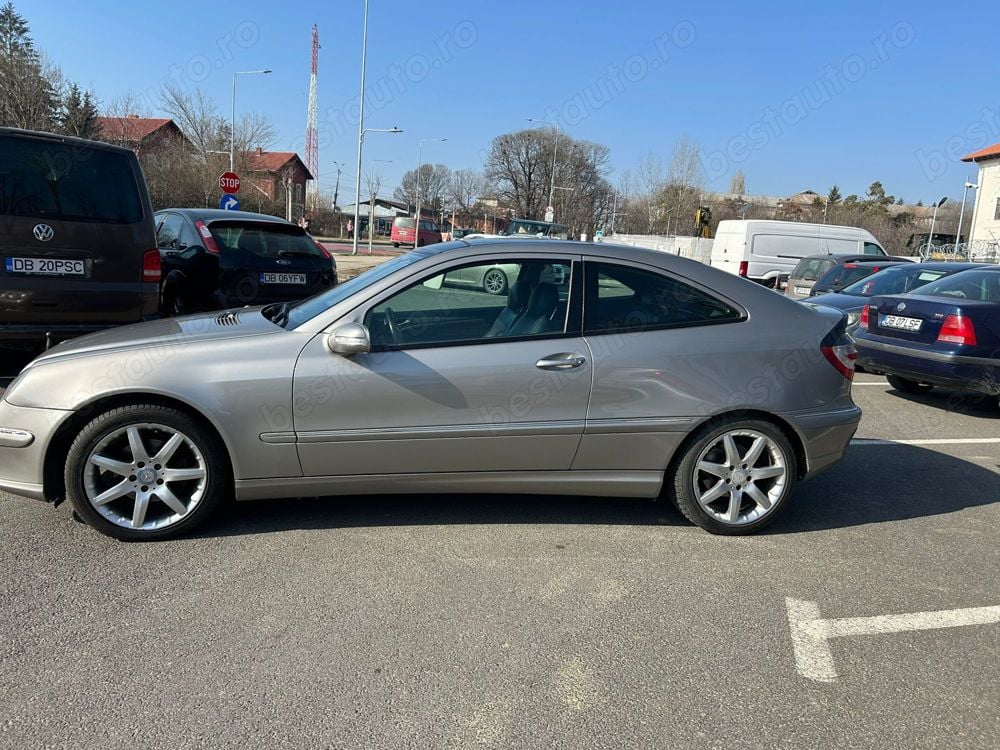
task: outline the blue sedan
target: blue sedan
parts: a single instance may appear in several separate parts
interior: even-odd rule
[[[920,393],[937,386],[950,387],[1000,397],[1000,266],[986,266],[955,274],[923,286],[916,293],[873,297],[863,309],[855,336],[858,350],[858,364],[872,372],[883,373],[894,388],[904,393]]]

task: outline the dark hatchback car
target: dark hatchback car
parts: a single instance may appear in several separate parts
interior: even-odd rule
[[[953,274],[972,269],[983,267],[984,264],[943,262],[913,263],[906,262],[891,266],[856,282],[835,293],[824,294],[801,301],[805,304],[822,305],[842,310],[849,315],[848,332],[853,335],[859,323],[861,311],[873,296],[904,294],[912,292],[920,287]]]
[[[157,315],[161,273],[155,238],[153,214],[145,181],[133,151],[97,142],[37,132],[0,127],[0,343],[36,347],[116,325],[140,322]]]
[[[810,291],[810,296],[815,296],[832,292],[838,292],[850,285],[889,267],[910,263],[910,261],[872,260],[854,261],[836,265],[821,275],[815,282]]]
[[[786,297],[798,300],[810,296],[813,285],[826,273],[837,266],[865,261],[877,260],[884,263],[890,261],[908,261],[904,258],[889,256],[877,256],[861,254],[819,254],[804,257],[798,262],[790,274],[784,293]]]
[[[163,276],[161,305],[164,315],[181,315],[195,312],[300,300],[337,285],[337,268],[333,256],[301,227],[274,216],[246,212],[211,209],[166,209],[156,213],[157,241],[162,258]]]
[[[909,294],[873,297],[863,309],[856,337],[859,363],[872,372],[885,374],[890,384],[903,393],[918,393],[940,386],[978,392],[1000,399],[1000,267],[991,265],[964,271],[928,284]]]

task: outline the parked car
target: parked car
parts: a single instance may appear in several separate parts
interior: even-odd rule
[[[839,460],[859,424],[860,411],[851,399],[854,351],[842,312],[806,307],[700,263],[655,251],[604,243],[505,241],[448,244],[406,253],[308,300],[158,321],[105,332],[62,344],[29,364],[7,389],[0,404],[0,490],[52,501],[67,496],[82,519],[103,533],[124,540],[158,539],[195,528],[232,492],[239,499],[378,493],[487,492],[669,498],[690,521],[715,534],[745,534],[765,527],[787,507],[796,483]],[[518,265],[508,296],[474,293],[442,282],[459,269]],[[560,268],[571,291],[566,300],[543,276],[544,268]],[[781,361],[796,363],[792,374],[773,367]],[[128,372],[127,390],[109,373]]]
[[[887,255],[879,242],[866,230],[854,227],[782,221],[748,220],[724,220],[719,223],[711,252],[711,265],[722,270],[751,279],[775,289],[782,274],[789,274],[802,258],[817,255],[845,254],[881,257]]]
[[[792,299],[800,299],[810,296],[814,285],[823,275],[836,268],[842,268],[848,263],[852,264],[851,270],[855,270],[855,264],[865,261],[871,256],[863,256],[840,254],[819,254],[803,258],[796,264],[790,275],[784,292],[786,296]],[[880,262],[884,263],[894,259],[900,262],[910,262],[903,259],[896,259],[886,256]]]
[[[848,314],[848,333],[853,334],[860,320],[861,311],[872,296],[905,294],[915,290],[922,286],[950,275],[971,269],[983,267],[984,264],[941,262],[928,263],[904,263],[893,265],[844,288],[838,292],[819,295],[801,301],[806,304],[822,305],[839,309]]]
[[[817,296],[823,294],[839,292],[846,287],[886,268],[905,263],[912,263],[908,260],[865,260],[861,261],[853,261],[835,265],[819,277],[812,285],[809,296]]]
[[[401,245],[414,245],[414,228],[415,220],[411,217],[397,217],[393,222],[391,233],[391,240],[395,248]],[[440,227],[435,223],[425,219],[420,219],[418,246],[430,245],[442,242]]]
[[[569,228],[565,225],[537,220],[521,219],[514,219],[508,225],[506,229],[496,233],[478,232],[473,232],[466,235],[465,239],[469,240],[476,239],[495,239],[505,237],[510,237],[520,239],[534,238],[539,239],[554,239],[565,240],[569,239]]]
[[[0,342],[39,347],[70,337],[116,325],[139,322],[157,315],[160,277],[160,256],[156,249],[153,214],[146,185],[134,152],[94,141],[0,127],[0,214],[4,224],[0,239]]]
[[[511,281],[517,279],[521,268],[519,263],[488,266],[482,265],[457,269],[445,275],[444,280],[446,284],[463,286],[479,289],[491,295],[507,295]],[[565,299],[569,291],[565,289],[567,278],[562,265],[540,267],[541,273],[540,281],[552,284],[560,288],[561,297]]]
[[[469,228],[454,228],[451,233],[451,239],[454,240],[462,239],[468,235],[474,233],[476,230]]]
[[[212,209],[166,209],[156,213],[158,245],[162,260],[162,279],[161,307],[164,314],[176,315],[250,305],[299,300],[325,290],[337,284],[337,267],[333,256],[302,228],[277,217],[247,212]]]
[[[983,393],[1000,398],[1000,266],[990,265],[960,272],[927,284],[910,294],[873,297],[863,309],[857,334],[859,360],[869,371],[885,374],[891,386],[904,393],[919,393],[941,386]]]

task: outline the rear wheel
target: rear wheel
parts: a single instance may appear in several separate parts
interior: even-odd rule
[[[103,534],[125,541],[142,541],[162,539],[191,530],[206,520],[218,506],[227,491],[227,463],[218,439],[195,419],[180,411],[157,405],[131,405],[110,410],[92,420],[78,434],[70,449],[65,470],[65,482],[68,496],[80,518]]]
[[[508,286],[508,280],[505,273],[499,269],[490,269],[484,275],[482,283],[483,290],[492,295],[502,295],[506,293]]]
[[[165,315],[172,317],[182,316],[188,314],[188,306],[182,294],[174,287],[167,287],[164,291],[162,297],[162,308]]]
[[[925,393],[933,389],[933,385],[928,383],[924,383],[907,379],[894,375],[887,375],[886,377],[888,382],[894,389],[903,393],[912,394],[918,394]]]
[[[396,242],[394,242],[392,243],[394,248],[399,248],[400,244],[401,243]]]
[[[714,534],[739,535],[752,533],[771,523],[786,506],[793,489],[797,472],[795,452],[783,432],[773,424],[759,420],[726,420],[707,424],[688,447],[681,460],[676,463],[666,485],[680,511],[693,523]]]

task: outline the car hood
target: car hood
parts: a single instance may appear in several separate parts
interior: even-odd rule
[[[800,300],[801,303],[809,305],[820,305],[848,311],[862,308],[868,302],[868,298],[860,296],[844,294],[830,293],[818,295]]]
[[[174,345],[233,338],[274,332],[282,330],[262,315],[258,306],[175,318],[168,318],[142,323],[113,328],[66,341],[49,350],[34,360],[33,365],[64,358],[161,345]]]

